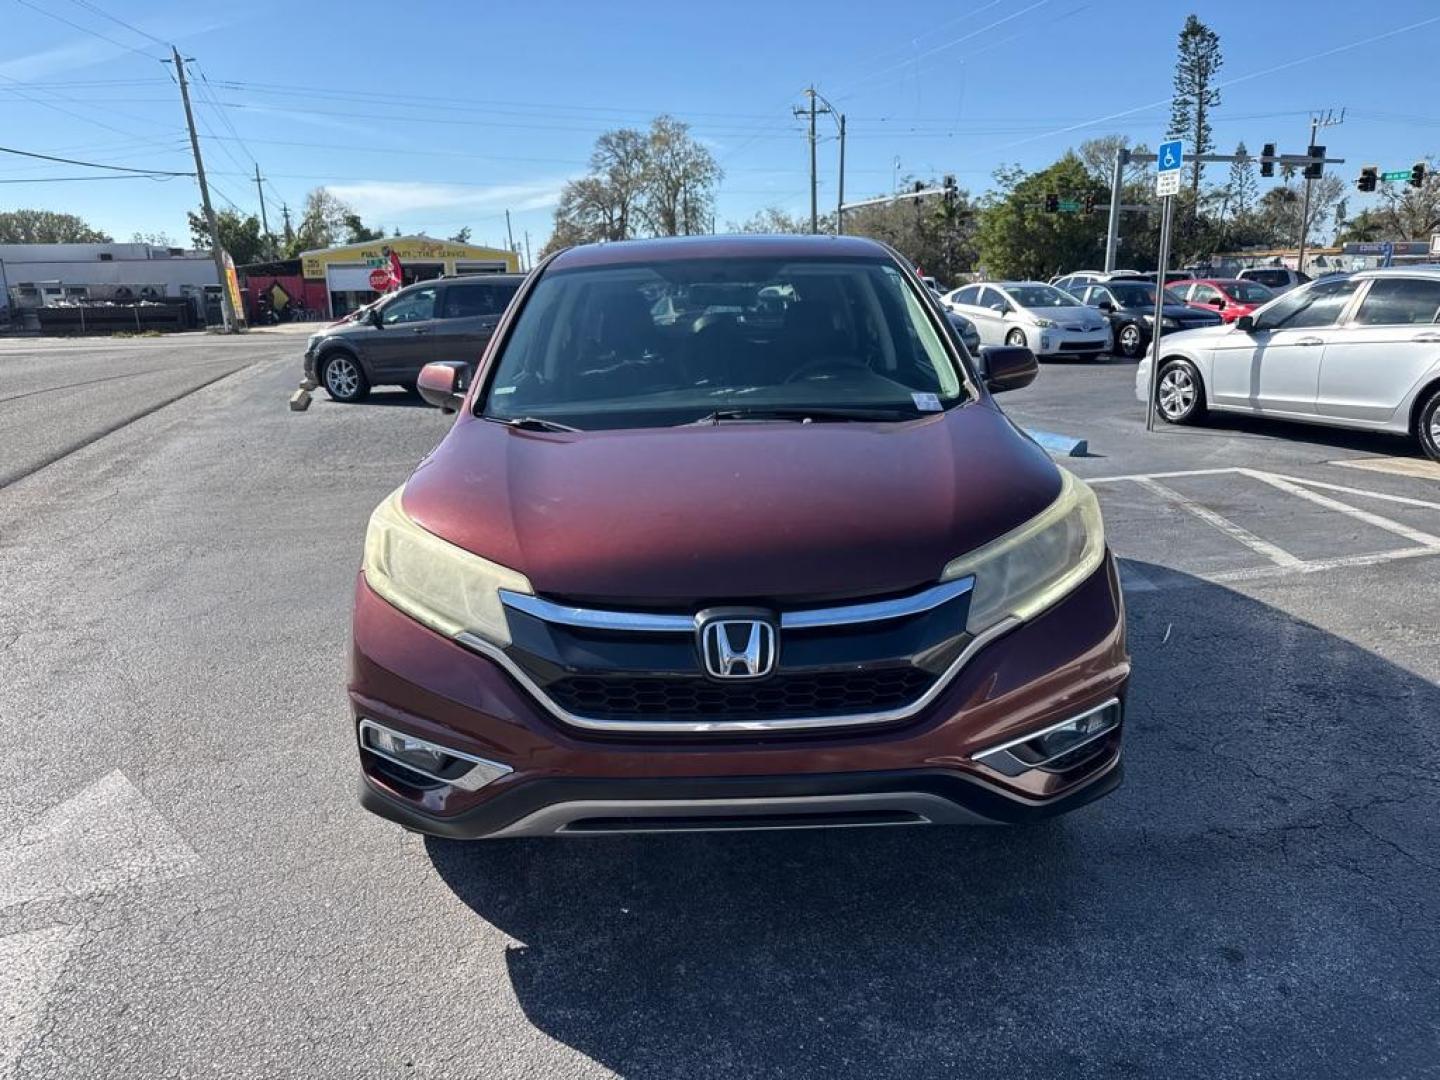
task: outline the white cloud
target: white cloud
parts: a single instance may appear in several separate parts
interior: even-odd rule
[[[95,37],[83,37],[29,54],[0,61],[0,77],[21,82],[34,81],[52,74],[63,73],[89,67],[124,56],[135,55],[120,46]],[[140,27],[163,35],[168,40],[178,41],[199,36],[232,25],[246,16],[238,14],[219,16],[208,14],[198,18],[168,20],[165,24],[140,22]],[[159,54],[159,46],[148,46],[137,40],[136,47]],[[115,35],[118,40],[125,35],[117,30]]]
[[[413,214],[437,211],[489,209],[499,213],[508,208],[514,211],[543,209],[554,205],[558,200],[563,181],[547,179],[530,182],[504,185],[469,185],[437,182],[364,180],[356,182],[326,185],[330,192],[354,207],[364,220],[392,220]]]

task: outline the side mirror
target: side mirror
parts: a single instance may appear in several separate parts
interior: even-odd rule
[[[383,328],[383,322],[380,309],[371,307],[367,313],[367,321],[373,326],[377,328]]]
[[[1210,302],[1216,309],[1223,309],[1226,305],[1226,300],[1222,297],[1215,297]]]
[[[1033,382],[1039,373],[1039,365],[1032,351],[1028,347],[1012,346],[994,346],[981,350],[986,387],[992,394],[1023,388]]]
[[[1115,309],[1113,303],[1107,299],[1103,299],[1097,302],[1096,307],[1100,310],[1111,314]]]
[[[1235,325],[1236,329],[1242,332],[1251,333],[1255,331],[1255,318],[1251,315],[1243,315],[1236,320]]]
[[[441,361],[426,364],[422,367],[417,380],[417,389],[423,399],[429,404],[440,409],[443,413],[454,413],[462,406],[470,374],[470,365],[463,361]]]

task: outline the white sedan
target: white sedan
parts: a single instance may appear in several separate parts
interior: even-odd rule
[[[945,305],[974,322],[984,345],[1017,345],[1029,347],[1037,356],[1068,354],[1084,357],[1096,357],[1108,350],[1111,342],[1109,323],[1104,313],[1082,304],[1069,294],[1053,286],[1038,282],[994,282],[964,286],[944,296]]]
[[[1286,293],[1233,323],[1163,336],[1156,390],[1156,406],[1163,419],[1176,424],[1197,423],[1208,411],[1245,413],[1412,436],[1430,459],[1440,461],[1440,268],[1414,267],[1371,271],[1317,281]],[[1148,355],[1137,368],[1136,397],[1147,400],[1151,363]]]

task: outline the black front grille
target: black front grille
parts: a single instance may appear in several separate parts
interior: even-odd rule
[[[1104,342],[1088,341],[1090,342],[1062,341],[1057,348],[1057,351],[1073,351],[1077,352],[1090,351],[1101,351],[1104,347]]]
[[[568,711],[592,719],[616,719],[634,717],[735,720],[832,716],[876,712],[904,706],[919,698],[932,684],[936,676],[918,668],[907,666],[860,671],[778,674],[764,680],[726,683],[699,677],[609,676],[566,676],[549,683],[546,688],[555,701]]]

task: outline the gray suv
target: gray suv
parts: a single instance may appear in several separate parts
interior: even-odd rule
[[[429,362],[455,360],[475,363],[525,276],[516,274],[488,274],[417,282],[357,312],[352,318],[317,333],[308,340],[304,356],[304,378],[324,387],[333,400],[355,403],[364,399],[374,385],[399,385],[413,390],[421,368]]]

